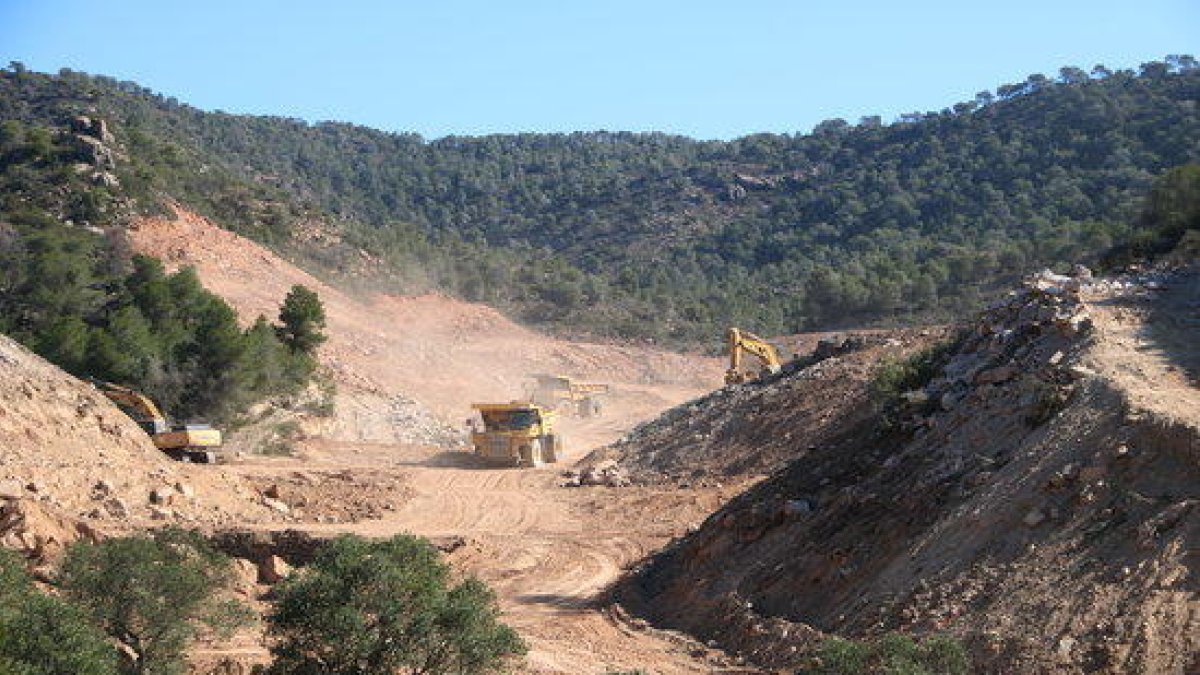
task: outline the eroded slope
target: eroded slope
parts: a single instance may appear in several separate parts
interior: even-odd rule
[[[707,520],[704,526],[654,558],[623,587],[621,597],[657,621],[713,639],[774,667],[806,663],[814,646],[827,634],[869,638],[891,631],[952,633],[964,639],[980,670],[994,672],[1191,672],[1200,662],[1197,552],[1200,548],[1200,432],[1193,412],[1199,393],[1144,321],[1164,306],[1192,308],[1186,319],[1196,320],[1194,277],[1182,276],[1156,292],[1153,283],[1085,285],[1082,301],[1067,288],[1043,283],[985,314],[949,355],[939,375],[917,395],[897,426],[847,416],[838,433]],[[1176,328],[1196,338],[1195,323],[1177,322]],[[1125,305],[1117,322],[1109,304]]]
[[[700,398],[684,403],[639,426],[614,444],[594,452],[584,464],[597,466],[614,461],[635,483],[712,481],[766,475],[813,449],[848,424],[867,420],[873,413],[868,399],[868,387],[874,367],[881,361],[894,359],[937,340],[945,329],[875,331],[847,336],[823,335],[823,342],[800,335],[791,340],[814,346],[813,352],[786,366],[783,373],[766,381],[724,387]]]
[[[340,389],[334,427],[323,434],[330,438],[358,441],[442,442],[454,437],[454,429],[470,412],[473,401],[505,401],[520,397],[529,375],[542,372],[561,373],[614,385],[606,416],[600,420],[568,431],[575,447],[591,447],[596,442],[613,440],[627,429],[627,420],[641,419],[702,393],[721,381],[718,359],[672,353],[651,347],[582,343],[550,338],[517,325],[493,309],[434,294],[411,297],[376,294],[357,298],[322,282],[267,249],[180,208],[172,218],[142,218],[129,232],[136,250],[160,257],[171,266],[194,265],[205,287],[226,299],[247,323],[260,314],[274,317],[291,284],[303,284],[317,291],[326,307],[329,340],[320,351],[321,363],[332,370]]]
[[[224,467],[191,465],[172,461],[157,449],[142,429],[92,386],[77,380],[4,336],[0,336],[0,439],[0,503],[4,504],[3,532],[30,531],[26,541],[4,541],[6,545],[41,556],[50,537],[60,546],[75,523],[86,523],[91,530],[120,530],[132,526],[173,523],[189,526],[208,526],[269,521],[275,514],[260,503],[258,492]]]

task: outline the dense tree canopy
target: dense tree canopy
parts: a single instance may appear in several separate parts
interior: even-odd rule
[[[66,673],[81,675],[116,675],[118,671],[118,653],[98,628],[90,623],[84,611],[56,597],[44,594],[35,587],[32,579],[24,568],[24,561],[11,551],[0,547],[0,672],[9,675],[60,675]]]
[[[202,112],[129,83],[67,71],[51,76],[13,70],[0,72],[0,118],[44,123],[90,109],[108,118],[129,159],[118,167],[124,191],[148,209],[164,194],[183,200],[250,236],[310,257],[333,270],[351,268],[363,251],[382,260],[393,281],[409,291],[435,287],[506,308],[526,319],[567,329],[681,340],[714,339],[723,323],[746,323],[766,332],[949,316],[1008,279],[1033,267],[1090,257],[1129,237],[1142,198],[1155,176],[1172,167],[1200,160],[1200,70],[1191,57],[1173,56],[1135,71],[1065,67],[1054,77],[1036,74],[936,112],[907,114],[889,125],[877,117],[823,122],[809,134],[759,134],[725,142],[619,132],[502,135],[432,140],[341,124]],[[335,232],[340,244],[318,246],[293,237],[299,225],[317,220]]]
[[[182,420],[194,417],[223,418],[265,396],[294,391],[306,382],[316,364],[310,351],[289,349],[269,327],[256,326],[243,332],[231,307],[203,288],[190,268],[168,275],[156,259],[129,255],[118,223],[122,202],[119,189],[93,181],[78,138],[62,131],[9,120],[0,124],[0,332],[7,333],[71,373],[129,385],[153,397],[170,414]],[[304,298],[308,313],[321,304],[312,292]]]
[[[274,635],[272,673],[285,674],[373,675],[379,673],[407,673],[424,675],[479,674],[500,671],[509,657],[525,653],[525,645],[513,630],[499,622],[499,609],[491,590],[473,577],[451,585],[449,568],[429,542],[406,534],[375,542],[347,535],[332,541],[309,566],[279,586],[275,606],[269,617],[270,633]]]

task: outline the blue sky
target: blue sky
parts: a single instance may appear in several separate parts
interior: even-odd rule
[[[56,72],[63,67],[128,79],[206,110],[346,121],[394,131],[413,131],[430,138],[503,132],[597,130],[665,131],[701,138],[729,138],[756,132],[805,132],[822,119],[880,114],[887,121],[904,112],[939,109],[1036,72],[1054,76],[1061,65],[1130,67],[1171,54],[1200,55],[1200,2],[1190,0],[1089,1],[857,1],[561,0],[293,1],[0,0],[0,63],[17,60],[38,71]]]

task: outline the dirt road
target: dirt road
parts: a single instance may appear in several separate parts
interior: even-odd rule
[[[506,620],[530,645],[525,673],[604,673],[640,669],[648,673],[756,672],[737,667],[722,654],[674,633],[656,630],[626,619],[603,602],[605,589],[627,568],[700,521],[736,492],[735,487],[682,490],[671,488],[558,488],[559,471],[583,453],[581,447],[559,465],[530,469],[495,468],[477,464],[470,455],[382,444],[347,447],[327,441],[303,461],[303,468],[378,472],[389,465],[414,492],[400,508],[381,519],[335,525],[307,524],[304,529],[325,534],[347,532],[375,538],[405,532],[441,540],[459,536],[466,542],[449,555],[456,569],[481,577],[497,592]],[[239,469],[248,476],[281,469],[277,462],[268,468],[249,463]]]
[[[1200,274],[1177,275],[1166,284],[1157,283],[1124,292],[1105,291],[1087,299],[1101,338],[1088,365],[1112,379],[1128,395],[1134,406],[1154,411],[1170,419],[1193,423],[1200,418],[1200,344],[1196,340],[1197,329],[1200,324]]]

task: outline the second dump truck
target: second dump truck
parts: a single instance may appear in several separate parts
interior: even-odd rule
[[[483,431],[477,430],[471,434],[471,445],[476,455],[491,462],[513,466],[530,467],[556,462],[562,452],[562,439],[554,430],[555,412],[530,402],[496,403],[495,404],[477,403],[471,406],[479,413],[483,423]]]
[[[586,418],[599,415],[602,409],[602,400],[609,391],[609,386],[605,384],[578,382],[564,375],[546,374],[532,375],[533,383],[528,392],[529,400],[541,406],[554,410],[563,414]]]

